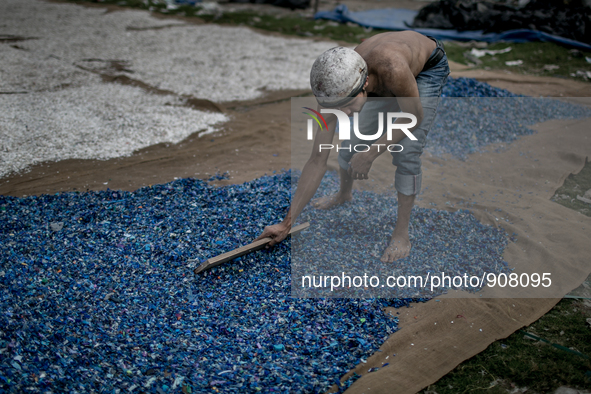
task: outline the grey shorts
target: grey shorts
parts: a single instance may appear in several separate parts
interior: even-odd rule
[[[423,118],[420,126],[411,132],[417,138],[416,142],[406,137],[398,143],[403,147],[401,152],[392,152],[392,162],[396,167],[394,183],[397,191],[405,195],[415,195],[420,192],[422,180],[421,161],[420,157],[426,144],[429,131],[434,121],[442,90],[450,72],[446,55],[435,66],[418,74],[416,78],[420,99],[423,109]],[[378,128],[379,119],[376,113],[401,112],[395,100],[391,98],[381,100],[370,98],[359,113],[359,131],[363,134],[374,134]],[[351,145],[366,144],[370,145],[372,141],[359,140],[354,133],[351,133],[351,139],[342,142],[339,152],[338,160],[341,168],[348,170],[350,161],[355,153],[350,147]],[[351,118],[351,130],[353,130],[353,118]],[[383,125],[386,125],[385,118]]]

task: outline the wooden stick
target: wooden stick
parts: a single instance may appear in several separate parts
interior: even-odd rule
[[[263,248],[268,243],[273,239],[268,237],[267,237],[233,250],[209,259],[196,268],[193,273],[197,274],[211,268],[222,264],[238,257]],[[309,222],[307,222],[291,228],[288,234],[295,234],[310,226]]]

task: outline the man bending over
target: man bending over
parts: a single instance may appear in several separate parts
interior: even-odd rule
[[[353,181],[368,179],[368,174],[374,160],[385,151],[384,146],[395,143],[402,145],[402,152],[391,152],[396,170],[394,178],[394,184],[398,194],[398,205],[397,222],[389,243],[380,261],[391,262],[408,256],[411,248],[408,231],[411,213],[415,198],[421,188],[421,155],[426,142],[426,138],[434,120],[441,91],[450,71],[442,44],[437,40],[412,31],[381,33],[368,39],[354,49],[339,47],[329,49],[317,58],[311,70],[311,86],[320,108],[337,109],[350,116],[359,111],[359,129],[374,133],[378,128],[377,112],[405,112],[417,116],[417,126],[409,129],[417,140],[412,140],[400,129],[393,129],[392,139],[387,139],[387,132],[373,142],[358,140],[353,133],[350,141],[344,141],[339,151],[340,179],[340,189],[337,194],[316,199],[312,202],[316,208],[327,209],[351,200]],[[337,127],[337,116],[325,114],[328,130],[319,130],[316,134],[312,155],[303,168],[291,206],[283,222],[266,227],[258,239],[272,237],[271,246],[285,239],[293,223],[316,192],[326,171],[330,149],[319,149],[321,144],[331,144]],[[372,146],[369,151],[361,153],[341,148],[353,146],[358,142]],[[367,101],[367,97],[397,97],[397,108],[389,108],[394,100],[376,101]],[[408,118],[398,119],[393,123],[408,123]]]

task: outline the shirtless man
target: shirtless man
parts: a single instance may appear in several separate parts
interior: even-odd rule
[[[415,198],[421,187],[421,155],[427,135],[435,117],[439,97],[450,71],[442,44],[437,40],[412,31],[404,31],[379,34],[368,39],[353,50],[341,47],[333,48],[323,53],[315,62],[311,71],[311,86],[320,108],[338,109],[349,116],[363,110],[373,112],[375,119],[376,107],[370,101],[366,107],[367,97],[396,97],[409,99],[397,99],[399,111],[414,114],[417,118],[417,125],[410,130],[417,140],[411,140],[401,130],[395,129],[389,141],[385,132],[376,142],[362,141],[372,147],[369,151],[361,153],[349,152],[343,149],[339,150],[340,180],[340,190],[334,195],[313,200],[314,207],[327,209],[351,200],[353,181],[368,179],[368,173],[374,160],[386,150],[378,144],[401,144],[403,148],[402,152],[392,154],[396,171],[394,179],[398,197],[398,208],[397,221],[389,244],[380,261],[391,262],[408,256],[411,248],[408,231],[411,212]],[[281,223],[266,227],[258,239],[272,237],[269,247],[285,239],[293,223],[316,192],[327,169],[327,162],[330,150],[319,150],[320,144],[331,144],[337,127],[337,116],[325,114],[328,130],[321,130],[316,133],[313,153],[303,168],[289,212]],[[355,141],[344,141],[342,146],[351,146]],[[393,123],[408,123],[408,119],[399,119]]]

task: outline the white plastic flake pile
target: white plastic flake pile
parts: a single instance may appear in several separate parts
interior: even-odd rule
[[[307,40],[264,36],[245,28],[222,27],[215,25],[193,25],[174,18],[159,19],[152,17],[149,12],[130,10],[109,13],[105,8],[92,8],[71,4],[46,2],[38,0],[1,0],[0,5],[0,37],[15,39],[0,41],[0,176],[20,171],[35,163],[73,158],[96,158],[103,159],[127,155],[138,149],[161,142],[178,142],[197,131],[203,134],[213,131],[216,124],[229,120],[225,115],[208,113],[184,107],[182,95],[206,99],[216,102],[253,99],[262,96],[264,90],[309,89],[309,71],[314,59],[322,52],[336,44],[326,42],[318,43]],[[172,92],[171,96],[151,95],[148,90],[103,81],[99,74],[114,76],[121,75],[155,88]]]
[[[68,88],[55,92],[44,92],[33,94],[0,95],[0,176],[19,171],[31,164],[75,158],[82,159],[105,159],[129,155],[135,150],[162,142],[179,142],[194,132],[207,133],[213,131],[213,124],[227,120],[224,114],[201,112],[182,106],[182,100],[176,97],[147,94],[138,88],[116,84],[94,84],[78,88]]]
[[[284,89],[309,89],[309,72],[314,59],[327,48],[334,47],[334,43],[266,36],[241,27],[225,27],[214,25],[190,25],[174,19],[158,19],[151,17],[147,11],[129,11],[105,13],[105,9],[66,4],[47,3],[33,0],[3,0],[0,4],[0,15],[8,15],[0,26],[0,34],[7,34],[39,38],[19,42],[20,49],[34,52],[41,63],[57,58],[67,65],[81,64],[88,59],[117,60],[127,62],[127,68],[133,73],[122,73],[158,88],[171,90],[179,94],[187,94],[217,102],[252,99],[261,96],[261,89],[273,90]],[[12,53],[20,50],[2,47],[2,63],[10,59]],[[3,69],[0,80],[0,89],[4,90],[5,75],[15,70]]]

